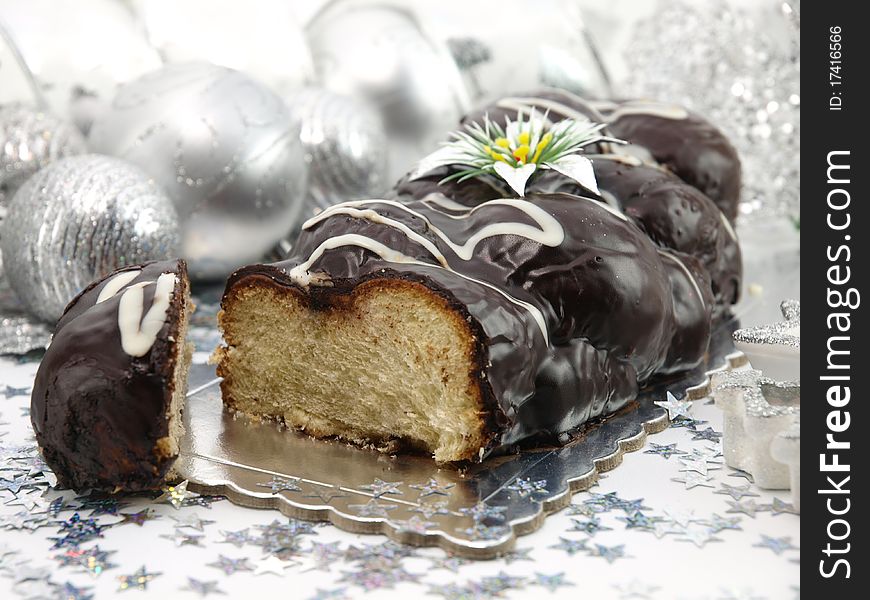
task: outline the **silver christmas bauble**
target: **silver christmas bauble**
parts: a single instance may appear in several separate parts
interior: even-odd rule
[[[382,195],[391,185],[387,175],[388,160],[386,135],[380,115],[369,106],[359,100],[317,88],[306,88],[286,97],[293,117],[301,126],[301,137],[309,164],[309,208],[324,208],[337,202]]]
[[[177,215],[170,200],[145,173],[136,167],[116,158],[90,154],[61,159],[42,169],[21,186],[10,201],[0,236],[7,277],[15,292],[35,315],[51,323],[58,318],[69,301],[90,282],[121,266],[156,259],[163,259],[176,255],[179,234]]]
[[[258,261],[273,245],[294,230],[303,214],[308,169],[300,136],[300,125],[294,122],[284,101],[268,88],[238,71],[205,63],[171,64],[120,87],[109,109],[94,122],[89,140],[93,150],[130,160],[154,178],[174,202],[182,224],[182,256],[189,260],[191,273],[196,279],[218,279],[244,264]]]
[[[84,140],[78,131],[71,125],[49,114],[18,104],[0,106],[0,218],[7,202],[22,183],[39,169],[60,158],[84,153],[86,149]]]
[[[105,100],[111,97],[117,84],[131,79],[160,66],[161,61],[157,51],[150,46],[128,8],[116,0],[77,0],[73,2],[58,2],[54,0],[0,0],[0,64],[0,102],[20,101],[40,104],[54,113],[86,128],[99,106],[93,99]],[[84,100],[82,107],[76,105]]]
[[[397,3],[381,0],[337,0],[330,3],[309,22],[306,30],[316,70],[322,86],[331,91],[365,100],[379,112],[386,126],[391,178],[396,180],[458,125],[459,117],[471,107],[463,81],[446,45],[436,38],[414,14]]]
[[[234,0],[131,0],[149,40],[166,62],[206,61],[241,71],[268,85],[278,93],[284,93],[312,83],[314,76],[310,54],[303,33],[297,22],[292,6],[284,0],[248,0],[241,2]],[[244,35],[243,32],[257,32],[252,35]]]
[[[556,87],[587,96],[600,97],[610,95],[608,77],[588,31],[578,0],[536,0],[532,5],[526,0],[476,0],[472,2],[415,2],[411,0],[396,0],[413,9],[418,18],[427,23],[432,34],[447,45],[461,73],[470,97],[475,104],[482,104],[507,95],[532,91],[545,87]]]

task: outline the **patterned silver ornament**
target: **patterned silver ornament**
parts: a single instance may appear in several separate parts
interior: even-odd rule
[[[182,256],[189,261],[192,275],[198,279],[218,279],[242,264],[258,261],[274,244],[294,230],[303,212],[308,169],[298,123],[293,120],[285,102],[268,88],[238,71],[205,63],[171,64],[120,87],[109,109],[94,122],[89,139],[92,149],[131,161],[157,180],[174,202],[182,224]]]
[[[53,0],[0,0],[0,26],[9,35],[0,37],[0,102],[35,102],[57,115],[87,126],[100,105],[88,102],[82,107],[76,107],[79,100],[94,98],[105,100],[111,97],[117,84],[131,79],[160,66],[161,60],[156,50],[149,45],[128,8],[115,0],[78,0],[74,2],[57,2]],[[14,55],[20,56],[26,74],[19,73],[21,65]],[[30,74],[35,77],[35,89],[30,80]]]
[[[71,125],[42,111],[36,110],[20,104],[0,106],[0,219],[6,204],[20,185],[39,169],[60,158],[84,153],[86,149],[84,140],[78,131]]]
[[[91,281],[121,266],[174,256],[177,251],[179,233],[177,216],[171,201],[141,169],[115,158],[91,154],[60,159],[38,172],[20,187],[10,202],[0,235],[7,276],[14,291],[33,314],[48,322],[56,320],[68,302]]]
[[[400,2],[339,0],[329,3],[308,23],[306,31],[314,63],[321,85],[330,91],[362,99],[375,108],[383,119],[389,142],[386,149],[389,155],[390,179],[396,179],[408,171],[417,160],[426,154],[456,126],[460,117],[470,108],[470,101],[460,74],[447,46],[428,30],[423,22]]]
[[[387,175],[388,161],[386,135],[380,115],[369,106],[359,100],[316,88],[306,88],[288,96],[287,102],[294,120],[300,123],[302,140],[310,166],[308,191],[310,208],[324,208],[337,202],[381,195],[391,185]]]

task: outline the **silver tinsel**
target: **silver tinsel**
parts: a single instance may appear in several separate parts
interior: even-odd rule
[[[41,170],[22,186],[11,200],[0,238],[6,265],[6,274],[13,289],[29,311],[47,322],[57,319],[68,302],[91,281],[121,266],[174,256],[177,250],[178,236],[177,216],[170,200],[144,173],[134,166],[114,158],[96,155],[84,155],[62,159]]]
[[[162,186],[175,204],[182,223],[182,256],[190,261],[191,274],[198,279],[222,278],[241,264],[258,261],[277,242],[295,229],[303,212],[308,169],[298,123],[294,122],[284,101],[269,88],[239,72],[207,63],[172,64],[120,87],[111,107],[94,122],[89,140],[94,151],[121,157],[139,166]]]
[[[682,103],[708,117],[727,134],[739,152],[743,163],[744,185],[741,210],[743,214],[758,213],[765,215],[800,218],[800,0],[767,0],[753,4],[750,9],[721,0],[709,2],[659,2],[653,14],[637,23],[623,52],[630,76],[620,94],[628,96],[651,97]]]
[[[293,117],[301,126],[301,137],[310,166],[308,195],[310,199],[309,207],[324,208],[336,202],[381,195],[389,186],[387,172],[388,162],[386,134],[380,116],[369,106],[358,100],[316,88],[307,88],[289,96],[287,100]]]

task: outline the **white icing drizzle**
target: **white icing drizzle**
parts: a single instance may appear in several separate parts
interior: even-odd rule
[[[135,269],[119,273],[113,277],[103,286],[95,304],[101,303],[116,295],[120,290],[134,279],[141,273],[141,269]]]
[[[590,103],[600,111],[608,113],[605,116],[608,122],[612,122],[624,116],[637,115],[641,115],[650,116],[673,120],[683,120],[689,117],[688,112],[680,106],[646,101],[633,101],[618,105],[611,102],[604,101]]]
[[[733,241],[737,242],[738,240],[737,235],[731,223],[728,219],[723,212],[719,211],[720,218],[726,230],[729,234]]]
[[[126,289],[120,299],[118,311],[118,323],[121,336],[121,342],[124,352],[135,357],[144,356],[152,347],[160,330],[163,326],[177,279],[174,273],[162,273],[157,280],[153,302],[148,312],[143,315],[144,307],[144,287],[155,283],[154,281],[140,282],[131,286]]]
[[[495,106],[528,114],[534,107],[538,113],[542,109],[559,113],[564,116],[580,122],[589,122],[590,118],[586,115],[560,102],[549,99],[533,97],[509,97],[499,100]],[[548,121],[548,126],[552,123]]]
[[[510,206],[525,213],[540,226],[540,229],[523,223],[505,222],[486,225],[462,244],[455,243],[440,229],[432,224],[426,216],[398,202],[387,200],[365,200],[345,202],[328,208],[303,224],[303,229],[307,229],[319,222],[336,214],[348,214],[400,229],[410,238],[424,246],[437,258],[443,256],[428,240],[397,221],[382,216],[374,211],[358,211],[353,208],[370,204],[385,204],[402,210],[424,221],[432,232],[436,234],[458,257],[466,261],[471,259],[478,244],[486,238],[505,235],[518,235],[550,247],[559,246],[564,239],[564,230],[558,221],[541,208],[525,200],[513,199],[496,199],[477,205],[466,213],[455,218],[465,219],[486,206],[503,205]],[[446,265],[446,259],[438,261]]]
[[[420,201],[426,204],[431,208],[436,207],[454,212],[465,213],[469,212],[473,208],[459,203],[439,193],[429,193]],[[452,218],[462,218],[439,211],[438,212]]]
[[[704,296],[694,277],[682,261],[676,256],[665,250],[658,248],[658,253],[662,256],[668,258],[682,269],[693,286],[696,293],[701,301],[702,305],[706,307],[706,304]]]
[[[307,287],[317,279],[308,272],[312,266],[323,254],[327,250],[345,246],[356,246],[361,247],[377,255],[382,259],[388,262],[401,263],[434,268],[441,268],[467,280],[483,285],[499,293],[509,301],[527,310],[535,320],[543,335],[545,343],[549,344],[548,332],[543,314],[538,308],[533,305],[512,296],[490,283],[467,276],[452,269],[448,266],[440,266],[422,262],[390,248],[379,242],[368,237],[357,234],[344,234],[327,239],[321,243],[312,253],[306,261],[292,268],[288,274],[292,281],[303,287]]]

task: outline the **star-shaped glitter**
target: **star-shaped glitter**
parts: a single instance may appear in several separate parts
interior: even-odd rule
[[[253,574],[257,576],[269,574],[281,577],[285,575],[285,570],[297,563],[289,561],[282,560],[276,556],[271,556],[257,561]]]
[[[217,561],[211,563],[207,563],[207,565],[221,570],[228,576],[240,571],[253,571],[253,569],[248,562],[248,558],[231,559],[223,555],[219,555]]]
[[[544,574],[539,572],[535,572],[532,584],[540,586],[546,589],[551,593],[562,587],[573,586],[576,584],[565,580],[565,573],[561,572],[552,574]]]
[[[237,547],[241,547],[245,544],[254,541],[254,539],[249,532],[249,528],[236,531],[220,531],[224,538],[217,543],[229,543]]]
[[[419,516],[415,515],[408,519],[403,521],[396,521],[397,529],[398,532],[408,532],[421,534],[425,534],[427,530],[433,528],[436,524],[436,523],[422,519]]]
[[[117,516],[120,509],[126,507],[128,503],[122,501],[115,497],[95,495],[75,497],[75,500],[80,503],[76,510],[81,511],[90,510],[90,516],[109,515]]]
[[[222,590],[218,589],[218,581],[204,581],[196,579],[192,577],[187,577],[187,586],[181,589],[194,592],[198,594],[202,597],[204,597],[210,594],[225,594]]]
[[[411,484],[409,487],[420,491],[420,498],[427,497],[433,495],[449,496],[450,494],[449,490],[455,486],[454,482],[443,485],[433,478],[430,478],[426,484]]]
[[[584,539],[580,540],[576,539],[569,539],[560,536],[559,538],[560,542],[558,544],[549,546],[549,548],[562,550],[566,552],[567,554],[572,556],[580,552],[584,552],[588,551],[587,544],[588,540]]]
[[[698,426],[706,424],[708,421],[685,417],[678,417],[670,421],[670,428],[685,428],[695,432]]]
[[[726,530],[742,530],[739,524],[741,519],[740,517],[736,517],[724,518],[714,513],[709,520],[706,520],[701,523],[707,526],[711,533],[717,533]]]
[[[692,489],[696,487],[708,487],[712,489],[713,485],[709,483],[713,478],[712,476],[699,474],[694,472],[686,472],[682,478],[672,478],[672,481],[684,483],[686,490]]]
[[[722,541],[714,536],[713,532],[709,528],[702,525],[690,525],[682,530],[676,539],[679,541],[687,541],[692,543],[696,546],[700,548],[712,541]]]
[[[397,506],[393,504],[379,502],[376,497],[370,500],[365,504],[354,504],[348,505],[348,507],[357,511],[358,516],[363,517],[388,517],[387,511],[393,510],[397,508]]]
[[[58,533],[66,534],[60,538],[52,537],[47,539],[54,540],[53,549],[69,546],[76,547],[85,542],[98,537],[103,537],[102,531],[112,526],[98,524],[92,517],[83,521],[77,512],[66,521],[57,521],[62,526],[58,529]]]
[[[729,495],[733,500],[738,501],[745,497],[757,497],[760,495],[750,490],[750,484],[746,484],[741,486],[732,486],[726,483],[720,483],[721,489],[714,491],[715,494]]]
[[[316,542],[312,542],[308,555],[315,562],[313,569],[324,570],[328,570],[332,563],[333,563],[344,554],[340,547],[340,542],[322,543]]]
[[[589,548],[588,551],[591,556],[595,556],[603,558],[609,563],[613,563],[616,559],[625,558],[624,545],[619,545],[610,547],[599,544],[595,544],[593,548]]]
[[[791,543],[791,537],[785,537],[776,538],[765,535],[761,535],[762,540],[759,544],[754,544],[754,547],[768,548],[778,555],[782,554],[785,551],[797,548]]]
[[[593,537],[598,531],[604,531],[611,530],[612,528],[602,525],[600,518],[593,516],[583,521],[576,519],[571,519],[573,526],[567,530],[570,531],[581,531]]]
[[[695,431],[693,437],[690,439],[693,441],[701,440],[712,441],[717,441],[722,438],[722,433],[715,431],[710,426],[701,431]]]
[[[509,589],[513,589],[521,587],[524,583],[526,578],[524,577],[513,576],[508,574],[503,571],[499,571],[498,575],[492,576],[484,576],[477,585],[481,591],[494,597]]]
[[[226,496],[218,495],[197,495],[189,491],[191,495],[181,501],[181,508],[199,506],[207,509],[211,509],[211,505],[215,502],[226,500]]]
[[[651,529],[649,530],[658,540],[669,534],[678,534],[684,531],[685,527],[671,521],[664,520],[653,523]]]
[[[200,534],[190,534],[179,529],[176,529],[173,534],[161,534],[159,537],[170,540],[174,543],[176,547],[186,546],[184,545],[198,546],[202,547],[201,541],[203,540],[205,536]]]
[[[277,476],[273,476],[269,482],[255,484],[259,487],[265,487],[270,489],[273,494],[277,494],[286,491],[295,492],[302,491],[298,484],[300,479],[296,478],[289,478]]]
[[[698,473],[706,476],[710,470],[720,469],[722,467],[717,464],[710,462],[707,458],[698,456],[693,456],[689,457],[681,457],[678,459],[682,466],[679,470],[684,473],[688,471]]]
[[[451,554],[447,554],[442,557],[430,558],[431,562],[431,569],[442,569],[457,573],[458,573],[459,568],[470,563],[471,561]]]
[[[531,548],[522,548],[509,551],[499,555],[500,560],[504,560],[505,564],[512,564],[513,562],[524,561],[528,561],[533,562],[533,559],[529,555],[533,549]]]
[[[90,548],[86,549],[74,548],[54,556],[61,567],[66,566],[74,566],[82,568],[95,577],[100,575],[103,571],[118,566],[108,561],[108,556],[115,551],[102,551],[98,544]]]
[[[189,513],[182,517],[169,516],[171,519],[176,522],[175,528],[190,528],[199,531],[204,531],[204,526],[206,525],[215,523],[215,521],[202,519],[197,515],[193,513]]]
[[[15,387],[7,385],[3,393],[6,398],[11,398],[19,396],[25,396],[30,395],[32,388],[28,386],[26,387]]]
[[[748,472],[744,470],[740,469],[734,469],[728,475],[732,477],[740,477],[744,478],[751,483],[754,483],[754,477]]]
[[[0,478],[0,491],[5,490],[17,495],[23,486],[27,485],[28,479],[24,474],[20,475],[15,475],[12,479]]]
[[[371,492],[374,498],[378,498],[384,495],[401,495],[404,493],[398,489],[404,482],[386,482],[376,477],[373,483],[361,486],[361,489]]]
[[[579,504],[570,504],[566,510],[566,515],[581,515],[587,517],[593,517],[597,514],[605,511],[600,507],[595,505]]]
[[[169,503],[176,509],[180,508],[186,500],[197,497],[199,495],[187,490],[189,482],[186,480],[176,485],[164,486],[162,495],[154,500],[158,503]]]
[[[692,510],[684,510],[676,508],[665,508],[662,512],[665,518],[671,522],[680,526],[685,527],[694,522],[700,522],[699,518],[695,517],[695,512]]]
[[[507,490],[517,492],[521,498],[538,493],[543,493],[547,492],[547,480],[537,480],[533,481],[528,478],[518,478],[504,488]]]
[[[654,401],[654,404],[667,410],[669,419],[672,421],[679,417],[691,418],[689,411],[693,403],[686,401],[678,400],[671,392],[667,392],[666,401]]]
[[[666,445],[662,445],[651,442],[649,444],[650,448],[643,452],[647,454],[655,454],[661,456],[667,460],[672,456],[686,454],[686,452],[678,449],[676,443]]]
[[[631,515],[623,517],[617,517],[617,519],[626,523],[626,529],[652,530],[655,523],[661,521],[661,517],[650,517],[637,510],[636,512]]]
[[[93,588],[87,587],[77,587],[69,582],[65,582],[65,583],[57,587],[57,597],[61,598],[64,600],[92,600],[93,594],[89,591]]]
[[[143,526],[146,521],[155,519],[153,510],[149,508],[147,508],[135,513],[121,513],[118,515],[122,517],[122,521],[118,522],[117,525],[122,525],[127,523],[134,524],[140,527]]]
[[[119,581],[118,591],[124,591],[130,589],[137,589],[143,591],[147,589],[147,584],[162,573],[150,573],[147,571],[145,566],[143,566],[131,575],[122,575],[117,577],[118,583]]]
[[[38,489],[32,489],[24,492],[20,492],[5,504],[9,506],[22,506],[31,512],[48,512],[51,502],[43,496],[43,491]]]
[[[774,497],[771,506],[770,504],[770,509],[774,517],[780,514],[799,514],[791,503],[787,503],[778,498]]]
[[[323,486],[315,485],[311,487],[313,490],[311,494],[306,494],[302,497],[311,498],[317,498],[326,504],[330,503],[333,499],[341,497],[347,497],[347,494],[343,493],[337,488],[333,486]]]
[[[457,510],[460,514],[471,517],[476,522],[482,522],[488,520],[492,520],[498,522],[503,522],[506,518],[505,513],[508,507],[490,505],[483,502],[479,502],[471,507],[464,507]]]
[[[757,505],[754,500],[736,501],[726,500],[727,504],[731,507],[725,512],[730,513],[740,513],[745,514],[753,518],[755,518],[756,513],[767,509],[766,505]]]
[[[417,506],[410,509],[410,511],[420,513],[424,518],[428,519],[437,515],[446,515],[451,513],[448,502],[444,501],[438,502],[424,502]]]

